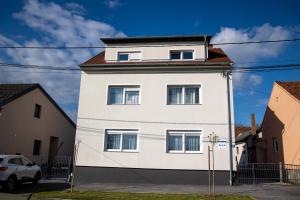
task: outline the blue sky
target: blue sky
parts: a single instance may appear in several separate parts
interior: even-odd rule
[[[99,37],[174,35],[210,34],[214,36],[214,42],[249,41],[294,38],[300,38],[300,16],[299,11],[300,1],[261,1],[197,1],[153,0],[149,1],[133,0],[100,0],[78,1],[46,1],[31,0],[27,1],[3,1],[0,10],[0,45],[43,45],[76,46],[100,45]],[[251,74],[234,74],[234,96],[235,118],[236,123],[249,124],[250,113],[256,113],[257,121],[261,122],[272,87],[274,80],[287,81],[300,80],[300,70],[292,71]],[[74,120],[76,117],[79,87],[79,74],[59,73],[31,70],[9,69],[3,67],[0,76],[0,83],[29,82],[39,82]],[[300,42],[275,44],[222,46],[224,50],[235,62],[237,66],[245,66],[279,64],[300,63]],[[74,67],[97,53],[98,50],[16,50],[12,49],[8,50],[2,49],[0,53],[0,61],[27,64],[66,66]]]

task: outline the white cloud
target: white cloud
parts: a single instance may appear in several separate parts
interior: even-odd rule
[[[84,18],[81,14],[75,14],[74,7],[80,8],[80,5],[71,4],[73,11],[67,10],[63,7],[53,2],[48,3],[35,0],[28,0],[21,11],[12,15],[27,26],[37,32],[40,38],[34,38],[19,43],[10,38],[0,34],[0,45],[15,46],[21,45],[32,46],[100,46],[100,37],[112,37],[125,36],[125,34],[117,30],[112,26],[102,22]],[[62,73],[44,72],[46,71],[36,73],[36,70],[26,70],[26,73],[14,72],[6,72],[0,73],[0,78],[1,82],[9,82],[13,83],[20,82],[37,82],[41,84],[59,104],[65,107],[71,104],[77,103],[78,99],[80,77],[79,73],[71,74],[68,72]],[[85,61],[101,50],[97,49],[85,49],[81,50],[67,49],[54,50],[32,49],[7,49],[0,59],[4,61],[8,60],[11,62],[24,64],[47,65],[62,67],[76,67],[81,63]],[[25,71],[17,69],[9,69],[13,71]],[[73,115],[72,111],[67,110]]]
[[[119,0],[105,0],[104,3],[106,6],[112,9],[117,7],[121,6],[121,2],[120,4]]]
[[[240,42],[262,41],[267,40],[275,40],[286,39],[291,38],[292,32],[288,28],[281,26],[273,26],[268,23],[261,26],[245,29],[240,29],[224,27],[217,33],[213,39],[212,43]],[[252,62],[256,62],[262,59],[269,58],[274,58],[278,57],[283,50],[286,44],[282,43],[264,43],[262,44],[255,44],[233,45],[227,45],[217,46],[222,48],[232,59],[236,64],[235,66],[244,66]],[[252,84],[257,85],[261,84],[263,80],[260,76],[256,75],[247,75],[240,73],[235,73],[233,79],[234,77],[234,83],[236,87],[246,84]]]
[[[67,3],[64,5],[66,9],[67,9],[71,12],[75,14],[82,15],[84,15],[86,12],[86,10],[82,5],[72,2],[68,3]]]

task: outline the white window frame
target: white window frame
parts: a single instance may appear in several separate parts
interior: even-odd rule
[[[166,152],[169,153],[179,153],[194,154],[203,153],[203,145],[202,134],[202,130],[167,130],[167,134],[166,139],[167,137],[166,144]],[[199,145],[200,143],[199,151],[187,151],[185,145],[186,136],[199,136]],[[172,136],[181,136],[182,138],[182,150],[169,150],[169,138],[170,134]]]
[[[202,103],[202,85],[200,84],[196,84],[194,85],[167,85],[167,105],[201,105]],[[185,103],[185,88],[190,88],[193,87],[198,88],[199,92],[199,103],[191,104]],[[173,88],[171,87],[176,88],[180,88],[182,89],[181,96],[181,103],[177,104],[173,104],[169,102],[169,88]]]
[[[107,101],[107,105],[140,105],[141,103],[141,89],[140,85],[108,85],[108,93],[107,97],[108,97]],[[110,101],[110,88],[122,88],[123,92],[122,104],[112,104]],[[126,104],[126,92],[128,91],[138,91],[139,95],[138,99],[138,103],[136,104]]]
[[[107,152],[139,152],[139,130],[137,129],[105,129],[104,144],[104,151]],[[123,149],[123,135],[126,134],[136,134],[137,138],[136,145],[136,149],[132,150],[128,149]],[[120,145],[119,149],[108,149],[107,147],[107,143],[108,135],[110,134],[120,134]]]
[[[176,61],[193,60],[195,60],[195,51],[193,50],[169,50],[169,60]],[[184,59],[183,57],[183,53],[185,52],[192,52],[192,59]],[[171,53],[174,52],[179,52],[180,54],[180,59],[172,59],[171,57]]]
[[[142,51],[120,51],[121,52],[117,52],[117,61],[120,62],[126,62],[141,61],[142,59]],[[120,61],[119,56],[123,54],[128,54],[128,60],[121,60]],[[140,53],[140,58],[138,59],[132,59],[131,54],[132,54],[135,53]]]

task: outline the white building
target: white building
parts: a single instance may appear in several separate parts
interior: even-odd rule
[[[221,49],[211,47],[210,42],[211,36],[172,36],[164,37],[105,38],[101,40],[106,46],[105,50],[81,65],[82,69],[76,139],[79,144],[76,168],[77,182],[128,182],[151,183],[174,183],[203,184],[207,183],[208,157],[208,136],[213,132],[219,136],[220,142],[215,145],[215,157],[216,183],[223,184],[229,184],[230,164],[229,139],[229,104],[231,108],[231,123],[233,124],[232,79],[227,80],[226,72],[231,70],[232,62]],[[234,142],[234,130],[231,135]]]

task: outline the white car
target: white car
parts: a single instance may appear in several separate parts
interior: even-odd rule
[[[33,182],[33,184],[35,184],[40,180],[41,176],[41,170],[39,166],[38,166],[27,158],[21,155],[0,155],[0,183],[1,185],[6,191],[11,192],[15,189],[18,183],[29,182]]]

